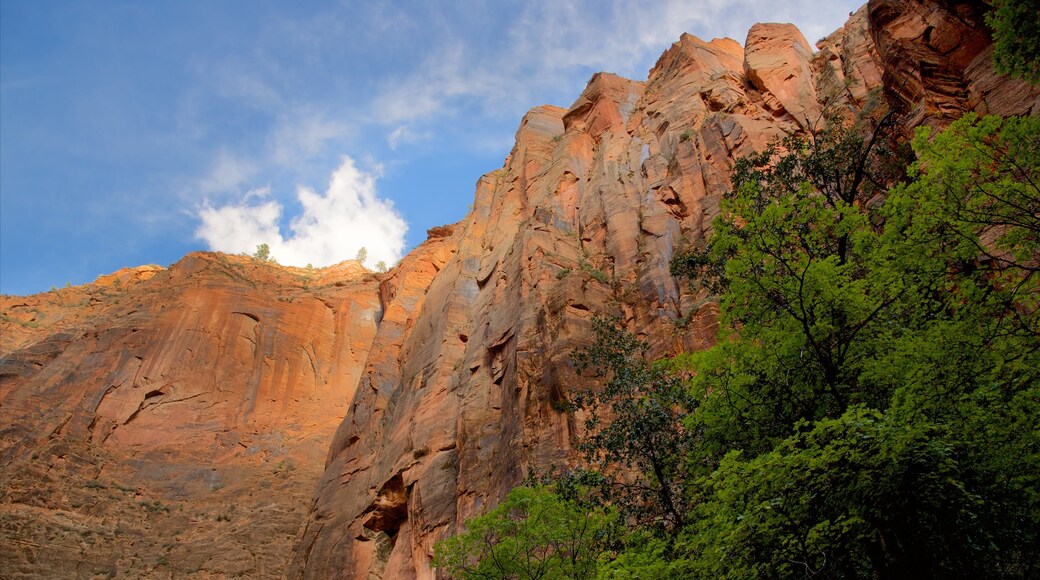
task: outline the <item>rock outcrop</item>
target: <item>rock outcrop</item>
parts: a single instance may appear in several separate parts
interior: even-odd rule
[[[431,562],[433,543],[457,531],[462,521],[491,507],[534,470],[577,465],[575,449],[583,421],[563,404],[587,381],[573,369],[569,353],[590,341],[590,318],[597,313],[617,316],[661,354],[710,346],[716,332],[715,307],[668,274],[673,253],[704,240],[736,159],[784,136],[822,126],[827,117],[850,118],[866,108],[900,107],[909,124],[940,123],[953,111],[1036,112],[1037,92],[1023,83],[993,75],[983,62],[987,48],[984,33],[964,27],[960,8],[930,3],[875,2],[853,14],[845,27],[819,42],[814,53],[796,28],[782,24],[755,25],[743,47],[728,38],[706,42],[686,34],[660,57],[645,83],[597,73],[569,110],[546,106],[533,109],[522,119],[513,149],[502,168],[479,179],[471,214],[408,256],[382,289],[387,313],[350,411],[335,437],[326,470],[287,574],[291,578],[434,578]],[[920,52],[943,65],[943,73],[910,74],[906,64]],[[1012,104],[1006,94],[1026,95]]]
[[[870,20],[883,66],[885,90],[891,100],[912,104],[916,115],[914,122],[942,122],[951,120],[966,111],[975,111],[981,114],[1027,115],[1040,113],[1040,87],[1005,77],[995,72],[992,58],[993,46],[983,19],[989,5],[978,1],[938,2],[934,0],[872,0],[868,5]]]
[[[279,577],[323,465],[330,438],[351,400],[381,316],[377,277],[352,261],[321,270],[285,268],[241,257],[193,253],[167,270],[156,266],[122,270],[88,285],[24,297],[4,297],[0,367],[0,539],[0,577],[114,576],[125,577]]]

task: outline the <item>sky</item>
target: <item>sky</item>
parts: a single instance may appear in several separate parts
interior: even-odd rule
[[[471,201],[480,175],[501,167],[523,113],[538,104],[571,105],[594,72],[607,71],[643,81],[658,57],[685,31],[705,39],[728,36],[742,42],[754,22],[794,22],[811,43],[840,27],[861,2],[842,0],[551,0],[357,1],[189,0],[142,2],[120,0],[0,1],[0,293],[22,295],[89,281],[120,268],[145,264],[170,265],[194,249],[252,253],[263,242],[282,264],[325,266],[353,257],[365,246],[368,266],[391,265],[426,238],[426,229],[462,219]]]

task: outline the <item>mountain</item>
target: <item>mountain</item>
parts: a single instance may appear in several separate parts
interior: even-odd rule
[[[575,373],[569,354],[591,341],[591,318],[613,314],[661,355],[710,347],[718,329],[715,306],[668,272],[671,256],[704,241],[736,159],[789,134],[808,132],[829,116],[850,118],[859,110],[894,108],[903,111],[907,126],[944,124],[964,113],[1040,114],[1040,88],[994,73],[982,2],[873,0],[813,48],[794,26],[757,24],[744,42],[684,36],[663,54],[643,82],[597,73],[571,107],[536,106],[520,122],[515,146],[501,168],[478,179],[472,211],[458,223],[430,230],[427,239],[388,274],[372,274],[349,262],[319,272],[283,267],[233,256],[193,253],[168,270],[152,267],[121,271],[87,286],[3,300],[0,459],[0,537],[12,546],[0,559],[5,576],[58,575],[74,568],[79,575],[332,578],[430,578],[433,543],[456,532],[465,519],[488,509],[532,473],[579,464],[575,448],[584,421],[565,404],[589,380]]]

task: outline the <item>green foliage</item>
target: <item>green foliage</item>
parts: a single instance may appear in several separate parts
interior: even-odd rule
[[[1032,83],[1040,82],[1040,12],[1034,0],[989,0],[994,9],[985,16],[986,24],[991,28],[994,42],[994,62],[997,70],[1002,73],[1020,77]]]
[[[355,257],[355,260],[362,264],[366,261],[368,254],[367,247],[362,246],[358,251]]]
[[[262,243],[256,246],[256,251],[252,254],[252,258],[262,262],[270,262],[274,261],[274,260],[270,253],[270,249],[268,243]]]
[[[690,577],[688,561],[676,558],[669,540],[636,530],[626,538],[626,548],[617,553],[607,552],[602,553],[598,565],[596,578],[603,580],[679,579]]]
[[[594,267],[591,263],[583,259],[579,262],[579,267],[591,277],[599,282],[606,284],[609,283],[609,276],[603,271]]]
[[[911,167],[912,183],[895,187],[883,204],[846,186],[858,170],[855,147],[838,157],[846,138],[830,142],[822,158],[836,160],[832,176],[819,183],[804,169],[820,162],[814,150],[794,147],[775,158],[753,157],[737,167],[734,194],[726,200],[710,247],[678,264],[678,270],[716,277],[725,318],[740,335],[689,359],[697,371],[694,394],[704,400],[686,422],[698,434],[699,462],[711,468],[674,558],[695,575],[711,577],[803,577],[820,573],[835,577],[1029,577],[1035,574],[1040,516],[1040,432],[1032,423],[1040,398],[1040,334],[1037,322],[1040,146],[1038,120],[966,117],[935,137],[921,131],[913,143],[920,160]]]
[[[832,577],[954,577],[960,575],[993,577],[1001,572],[989,549],[993,538],[984,525],[986,502],[974,489],[953,434],[946,427],[926,421],[904,422],[893,416],[856,405],[838,419],[824,419],[782,441],[774,450],[749,459],[737,451],[726,456],[708,483],[706,494],[710,499],[698,507],[695,530],[685,541],[702,573],[714,577],[801,577],[824,573]]]
[[[961,294],[983,309],[1028,333],[1040,328],[1038,313],[1040,305],[1040,231],[1040,120],[1033,118],[978,117],[970,113],[935,137],[926,129],[919,130],[913,143],[921,159],[910,168],[915,182],[895,190],[885,208],[891,236],[905,236],[904,249],[925,253],[898,255],[903,265],[915,259],[928,270],[949,266],[957,276],[943,279],[941,291]]]
[[[479,579],[515,578],[520,579],[553,578],[588,578],[594,575],[597,557],[604,545],[605,533],[615,517],[603,509],[588,510],[577,501],[564,499],[543,486],[514,488],[504,502],[488,513],[468,521],[464,533],[438,543],[435,547],[434,566],[440,568],[452,578]]]
[[[377,262],[376,266],[376,270],[382,273],[388,272],[388,268],[385,262],[381,260]]]
[[[906,292],[906,282],[899,272],[876,267],[884,258],[878,229],[868,209],[879,190],[876,184],[889,180],[891,158],[901,156],[900,147],[887,144],[883,121],[869,134],[856,127],[828,129],[807,140],[794,138],[738,161],[733,176],[734,190],[725,197],[708,247],[673,260],[673,271],[699,278],[707,289],[719,293],[723,322],[740,333],[739,340],[723,334],[717,348],[700,356],[693,394],[705,400],[689,428],[701,431],[701,463],[713,467],[730,448],[763,452],[788,434],[797,422],[840,416],[851,403],[881,406],[889,394],[882,386],[861,381],[862,366],[878,353],[878,339],[892,333],[891,319],[902,317],[897,307]]]
[[[151,513],[168,513],[171,511],[171,507],[167,505],[162,504],[159,500],[155,500],[151,502],[143,501],[139,502],[139,505],[146,510]]]
[[[682,421],[692,402],[684,382],[660,365],[652,364],[648,358],[649,346],[619,327],[615,319],[596,318],[593,323],[596,340],[592,346],[575,354],[574,359],[579,373],[593,367],[606,380],[600,388],[580,393],[575,399],[576,408],[587,410],[586,428],[589,434],[579,447],[591,465],[595,465],[605,477],[600,487],[606,501],[617,506],[626,517],[662,531],[673,530],[682,527],[687,509],[683,463],[685,451],[689,448],[690,437]]]

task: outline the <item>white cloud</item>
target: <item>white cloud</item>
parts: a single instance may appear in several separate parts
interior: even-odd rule
[[[407,225],[389,200],[379,199],[376,188],[377,171],[373,173],[360,170],[351,158],[345,156],[340,166],[333,172],[327,190],[322,195],[305,186],[299,186],[296,193],[302,211],[289,222],[288,235],[283,236],[279,226],[284,207],[276,200],[265,200],[270,192],[266,190],[255,190],[246,194],[240,201],[218,207],[206,204],[197,212],[201,222],[195,236],[205,241],[212,250],[234,253],[244,252],[252,253],[259,243],[268,243],[273,257],[283,264],[302,266],[308,263],[322,266],[353,258],[361,247],[367,248],[369,267],[381,261],[391,265],[401,258],[404,248]]]

